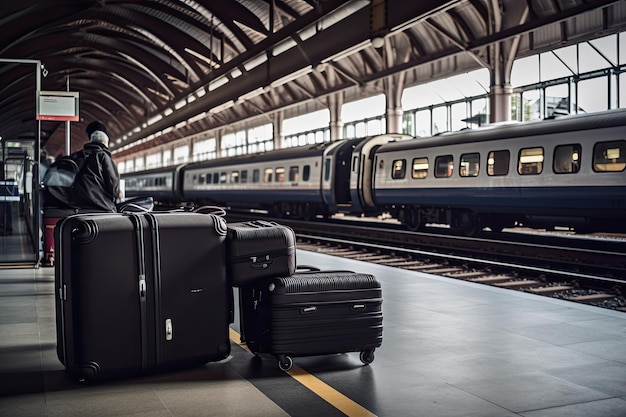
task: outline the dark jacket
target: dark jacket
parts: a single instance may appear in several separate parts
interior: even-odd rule
[[[111,153],[104,144],[96,142],[90,142],[84,145],[85,160],[77,174],[72,187],[72,199],[73,205],[77,208],[85,210],[103,211],[116,212],[116,207],[115,202],[119,195],[119,175],[116,167],[112,160]]]

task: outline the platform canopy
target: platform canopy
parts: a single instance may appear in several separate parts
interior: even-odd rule
[[[42,62],[41,90],[79,92],[80,120],[72,123],[72,150],[79,148],[86,139],[83,128],[94,119],[107,123],[114,150],[130,153],[190,135],[282,109],[288,116],[314,111],[327,105],[326,98],[341,91],[346,102],[382,92],[389,77],[402,77],[403,85],[414,85],[501,62],[510,63],[513,57],[531,54],[598,36],[623,30],[624,1],[588,0],[498,0],[424,1],[389,0],[80,0],[23,0],[2,2],[0,10],[0,136],[8,139],[33,137],[36,131],[34,73],[29,65],[1,62],[2,59],[30,59]],[[63,153],[65,140],[64,121],[43,120],[41,141],[52,156]]]

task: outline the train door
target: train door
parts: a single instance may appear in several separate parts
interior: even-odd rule
[[[326,149],[323,155],[322,178],[322,195],[325,202],[329,208],[330,212],[345,212],[345,209],[351,205],[350,187],[350,162],[351,150],[350,141],[341,140],[333,144]]]
[[[384,134],[371,137],[361,142],[355,149],[353,153],[353,169],[351,183],[351,189],[353,205],[355,210],[365,213],[376,212],[376,205],[374,200],[373,191],[374,160],[376,150],[382,145],[394,141],[406,140],[414,138],[412,136],[399,134]],[[354,164],[358,160],[357,172],[354,169]]]

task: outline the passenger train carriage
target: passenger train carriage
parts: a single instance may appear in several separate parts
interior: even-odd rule
[[[321,165],[324,152],[332,144],[327,143],[308,147],[283,149],[270,152],[208,161],[190,165],[185,168],[182,183],[182,194],[185,200],[202,203],[219,203],[235,208],[261,209],[276,213],[292,214],[302,216],[312,215],[322,207],[320,195]]]
[[[124,188],[126,197],[153,197],[154,201],[165,204],[179,204],[183,199],[181,192],[180,179],[181,171],[185,165],[181,165],[158,168],[130,173],[122,174],[121,178],[124,182]]]
[[[531,227],[575,227],[579,230],[614,230],[623,226],[626,213],[626,110],[599,114],[589,114],[558,119],[489,127],[446,134],[435,137],[383,145],[376,152],[374,195],[378,208],[389,212],[413,229],[432,223],[448,224],[469,233],[486,226],[496,231],[516,224]]]
[[[497,125],[421,138],[397,134],[388,134],[214,160],[125,174],[127,196],[150,196],[165,203],[217,204],[238,209],[262,209],[274,215],[310,219],[318,215],[328,216],[339,213],[374,217],[387,212],[413,231],[432,223],[444,224],[470,235],[486,226],[495,231],[514,225],[549,228],[560,226],[574,228],[578,231],[615,230],[625,229],[626,204],[626,109],[542,121]]]

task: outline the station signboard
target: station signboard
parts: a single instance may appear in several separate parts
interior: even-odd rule
[[[40,91],[37,106],[37,120],[56,121],[79,121],[79,92],[49,91]]]

